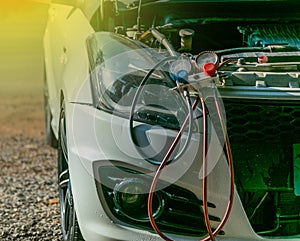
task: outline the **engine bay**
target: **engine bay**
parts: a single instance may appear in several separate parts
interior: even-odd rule
[[[295,2],[286,6],[276,2],[258,1],[259,3],[252,4],[247,1],[224,3],[188,4],[184,6],[180,0],[176,4],[168,1],[164,4],[155,4],[155,2],[145,2],[143,8],[138,12],[138,3],[133,2],[129,5],[113,6],[113,13],[118,12],[117,18],[112,23],[107,16],[106,28],[140,42],[163,53],[167,51],[162,45],[162,41],[166,39],[175,51],[181,54],[186,54],[196,66],[201,67],[203,63],[212,62],[216,65],[218,78],[217,85],[223,99],[226,112],[227,129],[232,148],[237,189],[250,223],[257,234],[273,237],[300,235],[300,107],[299,103],[300,95],[300,14],[295,10],[300,7]],[[154,36],[151,29],[155,29],[159,34],[160,39]],[[146,122],[151,124],[151,118],[156,119],[157,112]],[[106,8],[111,7],[111,3],[107,3]],[[177,122],[171,128],[176,129]],[[246,11],[251,7],[252,11]]]

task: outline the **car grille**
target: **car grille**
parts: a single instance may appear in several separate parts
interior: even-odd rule
[[[164,211],[160,217],[156,221],[158,225],[163,230],[169,233],[175,226],[179,233],[187,235],[205,235],[206,231],[203,220],[202,201],[198,199],[189,191],[172,185],[163,190],[165,203],[164,207]],[[219,222],[221,218],[211,215],[209,215],[210,222],[215,221]],[[208,203],[209,209],[215,208],[216,207],[213,203]]]
[[[228,133],[231,144],[234,163],[237,188],[246,212],[249,216],[249,220],[253,228],[258,234],[273,237],[293,235],[299,235],[299,209],[300,197],[295,194],[296,183],[293,177],[299,174],[293,167],[293,155],[294,145],[300,142],[300,107],[299,102],[278,99],[274,100],[258,99],[224,99],[224,104],[226,112],[227,128]],[[263,200],[258,206],[259,200]]]
[[[227,129],[232,143],[259,142],[285,142],[295,143],[300,141],[300,107],[299,103],[283,101],[267,101],[263,100],[259,101],[249,100],[239,100],[238,101],[230,100],[225,100],[224,102],[226,113]]]

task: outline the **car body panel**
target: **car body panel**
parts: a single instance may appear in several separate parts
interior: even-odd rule
[[[134,140],[132,132],[151,145],[152,151],[159,153],[158,159],[164,157],[179,131],[167,121],[166,127],[157,120],[163,115],[170,117],[188,116],[188,111],[182,107],[174,108],[175,104],[186,103],[179,98],[182,90],[177,85],[168,85],[176,75],[168,74],[169,80],[157,89],[146,89],[150,94],[143,100],[147,108],[141,110],[139,105],[131,111],[131,102],[137,95],[126,88],[139,85],[134,82],[126,84],[138,76],[141,82],[141,73],[146,74],[168,55],[172,55],[165,40],[172,39],[180,47],[184,39],[174,34],[179,27],[189,25],[197,27],[201,34],[195,37],[197,52],[199,48],[217,47],[216,53],[224,58],[224,70],[220,67],[219,75],[207,77],[195,66],[197,73],[187,80],[198,91],[212,97],[214,92],[205,92],[212,80],[217,82],[219,93],[228,109],[233,108],[228,117],[229,131],[235,131],[238,141],[234,142],[234,153],[238,158],[239,177],[234,188],[234,198],[230,215],[217,241],[299,240],[298,228],[292,235],[265,235],[265,227],[259,222],[267,219],[259,216],[256,221],[251,220],[266,199],[270,204],[264,204],[264,209],[271,207],[271,219],[276,221],[277,212],[291,202],[290,206],[297,204],[298,196],[293,196],[293,184],[290,177],[299,174],[294,170],[286,174],[287,165],[292,165],[293,159],[283,165],[283,177],[277,187],[268,179],[277,180],[274,175],[283,157],[290,157],[297,148],[299,128],[299,108],[296,102],[300,99],[298,62],[299,50],[283,52],[282,56],[277,53],[278,45],[271,54],[266,51],[269,41],[285,41],[293,31],[297,31],[297,24],[285,32],[264,22],[278,12],[282,3],[283,14],[275,21],[283,21],[292,18],[292,22],[300,20],[300,15],[290,16],[297,12],[298,5],[293,1],[214,1],[142,1],[142,12],[146,25],[159,24],[158,29],[166,34],[153,41],[153,27],[143,31],[143,26],[130,26],[138,22],[137,3],[132,1],[119,2],[110,12],[116,19],[109,15],[102,19],[97,19],[102,11],[99,1],[83,1],[78,5],[71,1],[67,5],[56,3],[49,6],[49,17],[44,38],[45,70],[49,104],[52,116],[51,126],[56,137],[60,139],[63,111],[66,128],[66,141],[68,153],[68,168],[76,213],[80,230],[85,240],[118,241],[164,240],[148,226],[144,229],[136,225],[135,220],[127,223],[115,214],[116,208],[110,208],[101,186],[100,167],[124,166],[153,178],[159,165],[146,157]],[[188,190],[200,202],[202,198],[202,169],[203,135],[200,121],[204,114],[197,108],[194,120],[199,124],[191,132],[191,140],[188,132],[181,135],[180,147],[184,147],[188,139],[189,146],[176,160],[177,148],[172,157],[177,161],[170,161],[160,175],[161,184],[171,184],[183,191]],[[230,194],[230,177],[226,153],[217,129],[209,122],[209,146],[205,158],[209,163],[208,187],[209,215],[217,218],[210,223],[214,230],[226,212]],[[165,234],[175,240],[199,240],[204,236],[194,234],[186,235],[171,230]],[[282,136],[291,138],[277,148],[275,144],[269,144],[276,136],[277,129],[284,129]],[[290,195],[282,206],[276,204],[276,192]],[[252,64],[261,55],[266,56],[275,63]],[[153,83],[160,82],[165,72],[172,72],[170,68],[154,74]],[[259,131],[273,133],[261,141],[257,138]],[[241,59],[228,67],[225,62],[237,56]],[[249,46],[233,48],[239,40],[247,42]],[[103,1],[104,11],[113,6],[112,2]],[[134,115],[138,110],[147,117],[138,119]],[[198,55],[189,53],[193,63],[197,62]],[[268,6],[275,6],[274,10],[262,15]],[[254,9],[243,16],[243,11],[253,5]],[[293,212],[292,219],[286,222],[300,222]],[[271,233],[274,227],[267,225],[266,234]],[[275,31],[280,31],[279,38],[271,38]],[[172,4],[183,11],[172,12]],[[282,116],[273,122],[271,114]],[[291,57],[296,61],[290,62],[280,60]],[[159,112],[163,102],[168,109]],[[294,7],[290,14],[286,3]],[[297,46],[300,36],[292,39]],[[262,46],[252,46],[262,39]],[[110,195],[118,196],[115,188]],[[241,104],[246,108],[233,109]],[[251,153],[252,146],[259,151]],[[267,126],[278,122],[277,127]],[[232,32],[227,36],[227,26]],[[157,12],[157,19],[150,18]],[[243,190],[244,182],[249,189]],[[117,90],[124,91],[118,96]],[[259,215],[263,216],[264,212],[260,210]],[[109,31],[114,23],[113,32]],[[248,200],[251,208],[246,206]],[[188,13],[191,18],[185,18]],[[112,177],[117,180],[122,177]]]
[[[58,132],[58,122],[60,111],[60,106],[62,97],[61,94],[63,89],[70,89],[67,93],[64,92],[64,98],[66,98],[68,102],[75,100],[78,90],[73,88],[80,88],[80,84],[82,80],[88,78],[89,70],[88,63],[83,59],[87,59],[87,54],[85,48],[85,40],[90,34],[94,32],[89,23],[81,11],[70,6],[52,5],[49,10],[49,19],[46,30],[44,39],[46,70],[47,81],[49,93],[50,107],[52,111],[53,117],[52,127],[55,131],[56,136]],[[86,96],[80,101],[87,102],[91,102],[90,96]],[[81,43],[80,48],[78,48],[76,40]],[[74,26],[75,26],[83,30],[79,31]],[[77,69],[77,72],[72,71],[73,68]]]

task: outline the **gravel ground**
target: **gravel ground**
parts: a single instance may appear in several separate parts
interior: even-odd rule
[[[0,44],[0,163],[0,241],[13,240],[35,240],[39,241],[48,240],[61,240],[58,198],[57,193],[56,150],[46,145],[44,131],[43,92],[43,67],[42,38],[47,20],[48,5],[24,0],[0,1],[0,29],[1,33]],[[50,2],[46,0],[42,2]]]
[[[58,197],[57,194],[56,150],[46,145],[44,133],[43,110],[43,101],[41,96],[35,96],[19,97],[13,96],[0,98],[0,193],[0,241],[11,240],[61,240]]]

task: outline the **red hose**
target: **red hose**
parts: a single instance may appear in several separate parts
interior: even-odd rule
[[[203,137],[202,144],[203,142],[202,149],[202,202],[204,219],[207,231],[208,231],[208,237],[209,237],[211,241],[215,241],[214,235],[212,231],[209,219],[208,209],[207,200],[207,164],[207,158],[206,160],[207,152],[207,114],[206,107],[204,101],[202,97],[200,97],[201,105],[202,105],[203,121]]]
[[[162,169],[164,168],[168,160],[172,154],[175,148],[178,143],[186,125],[188,123],[189,115],[187,115],[183,124],[169,149],[161,163],[158,168],[156,172],[150,187],[148,198],[148,207],[147,205],[148,211],[148,216],[152,227],[157,234],[162,238],[167,241],[173,241],[173,240],[164,235],[157,226],[153,217],[152,207],[153,197],[154,191]],[[193,102],[192,109],[194,110],[199,102],[198,98]]]
[[[226,209],[225,213],[220,223],[216,229],[212,231],[210,226],[209,219],[207,203],[207,170],[206,163],[207,141],[207,130],[206,109],[205,104],[203,98],[200,99],[202,105],[203,113],[203,155],[203,167],[202,165],[203,173],[202,191],[203,201],[203,210],[205,222],[208,233],[208,235],[200,241],[214,241],[216,236],[221,230],[224,226],[228,219],[230,212],[232,208],[234,196],[234,174],[231,150],[227,133],[226,134],[225,144],[226,154],[228,164],[231,183],[230,188],[230,195],[228,203]],[[164,168],[168,160],[172,154],[174,150],[180,139],[182,133],[188,121],[189,116],[188,114],[182,126],[173,142],[157,170],[151,184],[148,196],[148,216],[152,227],[157,234],[162,238],[167,241],[174,241],[163,234],[157,226],[153,216],[152,208],[153,198],[154,191],[162,169]],[[215,102],[217,111],[223,130],[225,125],[222,118],[218,102],[215,95]],[[194,101],[192,108],[194,110],[199,101],[198,98]]]

